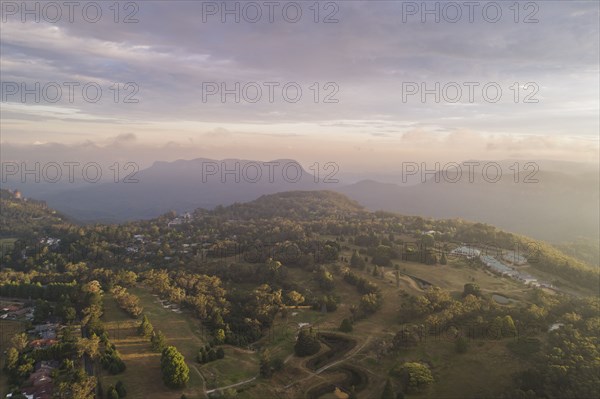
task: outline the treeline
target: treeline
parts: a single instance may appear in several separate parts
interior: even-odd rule
[[[0,284],[0,296],[9,297],[29,299],[42,299],[52,301],[56,301],[63,297],[68,297],[73,298],[79,289],[75,281],[68,283],[50,283],[46,285],[42,285],[41,283],[15,282],[10,281]]]
[[[111,291],[114,298],[121,309],[128,313],[131,317],[136,318],[143,312],[143,308],[140,304],[140,299],[135,295],[128,292],[126,288],[116,285]]]
[[[344,280],[350,284],[356,287],[357,291],[362,295],[358,309],[354,310],[353,317],[356,320],[374,313],[378,311],[382,306],[383,298],[381,291],[377,285],[358,275],[349,270],[344,273]]]
[[[200,349],[197,355],[197,362],[201,364],[208,363],[217,360],[222,359],[226,356],[224,350],[222,347],[214,348],[210,345],[206,345]]]

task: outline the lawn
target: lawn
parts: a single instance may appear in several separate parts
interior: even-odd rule
[[[139,320],[132,319],[118,307],[110,294],[106,294],[104,299],[105,307],[104,319],[112,342],[116,345],[127,367],[125,372],[116,376],[111,376],[104,373],[102,380],[105,388],[119,380],[123,381],[129,393],[128,396],[138,398],[178,398],[183,391],[190,397],[204,397],[204,382],[198,370],[198,365],[195,360],[198,349],[205,343],[199,321],[186,313],[179,314],[163,307],[154,296],[144,289],[140,288],[134,288],[129,291],[139,296],[145,313],[156,330],[162,331],[166,336],[168,345],[174,345],[183,354],[190,369],[190,380],[186,389],[182,391],[169,390],[163,383],[160,368],[160,354],[152,351],[150,347],[149,341],[138,336],[136,330]]]

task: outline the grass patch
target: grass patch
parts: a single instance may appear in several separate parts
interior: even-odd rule
[[[183,355],[190,370],[190,380],[186,389],[174,391],[166,387],[163,383],[160,368],[160,354],[151,350],[149,341],[137,335],[137,328],[140,320],[133,319],[120,309],[110,294],[105,294],[104,307],[104,318],[109,335],[119,351],[127,367],[124,373],[114,376],[103,373],[102,382],[104,388],[114,384],[119,380],[123,381],[128,392],[128,396],[153,399],[154,398],[176,397],[182,393],[192,397],[204,397],[204,381],[196,366],[195,358],[198,349],[206,343],[202,336],[202,332],[199,321],[185,312],[180,314],[163,308],[154,296],[144,289],[140,288],[133,288],[129,291],[138,296],[146,314],[156,330],[160,330],[166,335],[167,345],[174,345]]]
[[[541,347],[541,342],[539,339],[532,337],[528,337],[524,339],[511,340],[511,341],[507,343],[507,347],[515,354],[522,357],[528,357],[540,351]]]

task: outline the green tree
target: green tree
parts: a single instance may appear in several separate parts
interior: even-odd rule
[[[269,350],[263,350],[260,356],[260,373],[261,377],[265,378],[269,378],[272,376],[271,359],[270,353]]]
[[[468,283],[464,285],[463,293],[462,296],[465,297],[469,295],[474,295],[472,296],[480,297],[481,295],[481,291],[479,285],[475,283]]]
[[[393,387],[389,378],[388,378],[381,396],[381,399],[395,399],[395,395]]]
[[[298,292],[293,290],[287,293],[287,298],[289,302],[292,306],[297,306],[304,302],[305,298]]]
[[[339,330],[342,332],[348,333],[352,331],[353,329],[352,323],[349,318],[344,318],[341,323]]]
[[[120,397],[120,396],[115,387],[111,385],[108,389],[107,392],[107,399],[119,399]]]
[[[19,362],[19,353],[16,348],[12,347],[10,348],[9,348],[6,354],[6,358],[4,367],[7,373],[12,374],[10,375],[15,375]]]
[[[515,337],[517,332],[515,324],[511,316],[510,315],[506,315],[502,320],[502,336],[507,337]]]
[[[320,342],[317,336],[313,331],[312,328],[300,330],[296,343],[294,347],[295,353],[298,357],[310,356],[316,353],[320,350],[321,346]]]
[[[440,260],[440,264],[445,265],[447,264],[447,258],[445,252],[442,252],[441,258]]]
[[[150,338],[152,335],[154,331],[154,329],[152,325],[148,319],[146,315],[144,315],[140,324],[138,328],[138,334],[146,338]]]
[[[28,338],[26,333],[19,333],[14,335],[11,339],[11,344],[18,352],[22,352],[27,348],[28,344]]]
[[[366,266],[365,261],[358,253],[355,249],[350,260],[350,266],[354,268],[356,268],[360,270],[364,270],[365,266]]]
[[[163,376],[163,380],[168,387],[175,388],[180,388],[185,386],[189,380],[189,369],[182,354],[173,346],[168,346],[163,351],[161,357],[161,368]]]
[[[159,330],[158,332],[153,332],[151,339],[151,346],[153,351],[158,352],[162,352],[162,351],[166,346],[166,339],[163,333]]]
[[[392,374],[400,378],[404,385],[406,391],[416,391],[422,387],[432,383],[434,381],[433,376],[429,368],[422,363],[414,362],[407,362],[395,367],[392,371]]]
[[[225,338],[226,338],[224,329],[218,329],[215,333],[215,341],[217,344],[221,344],[225,342]]]
[[[115,388],[116,390],[119,395],[120,398],[124,398],[127,396],[127,392],[125,387],[122,381],[120,380],[116,382]]]

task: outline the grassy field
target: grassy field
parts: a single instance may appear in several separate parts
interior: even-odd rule
[[[185,390],[170,390],[164,386],[160,369],[160,354],[152,351],[148,341],[138,336],[136,330],[139,320],[132,319],[118,307],[109,293],[105,297],[105,308],[104,319],[112,341],[120,352],[127,367],[125,372],[115,377],[104,373],[102,380],[105,388],[119,380],[123,381],[131,397],[150,398],[178,398],[183,392],[190,398],[204,398],[206,390],[237,383],[258,375],[258,356],[255,352],[232,347],[225,347],[225,358],[203,365],[197,363],[196,356],[200,348],[208,342],[209,338],[197,318],[185,311],[177,313],[163,307],[155,296],[143,288],[131,288],[130,292],[138,296],[146,314],[156,330],[162,331],[166,336],[168,345],[174,345],[183,355],[190,370],[190,380]]]
[[[126,313],[119,309],[110,294],[105,295],[105,310],[104,317],[107,329],[112,341],[120,352],[127,367],[125,372],[116,376],[111,376],[104,372],[102,380],[105,388],[119,380],[123,381],[131,397],[150,398],[177,398],[183,392],[194,398],[204,397],[204,382],[196,367],[195,356],[199,348],[205,344],[199,322],[185,313],[179,314],[163,308],[154,296],[144,289],[136,288],[129,291],[139,296],[142,305],[146,314],[156,330],[161,330],[166,336],[168,345],[174,345],[183,354],[190,369],[190,380],[188,386],[184,391],[176,391],[168,389],[163,383],[160,368],[160,354],[152,351],[150,347],[149,341],[138,336],[136,330],[139,321],[130,318]]]

